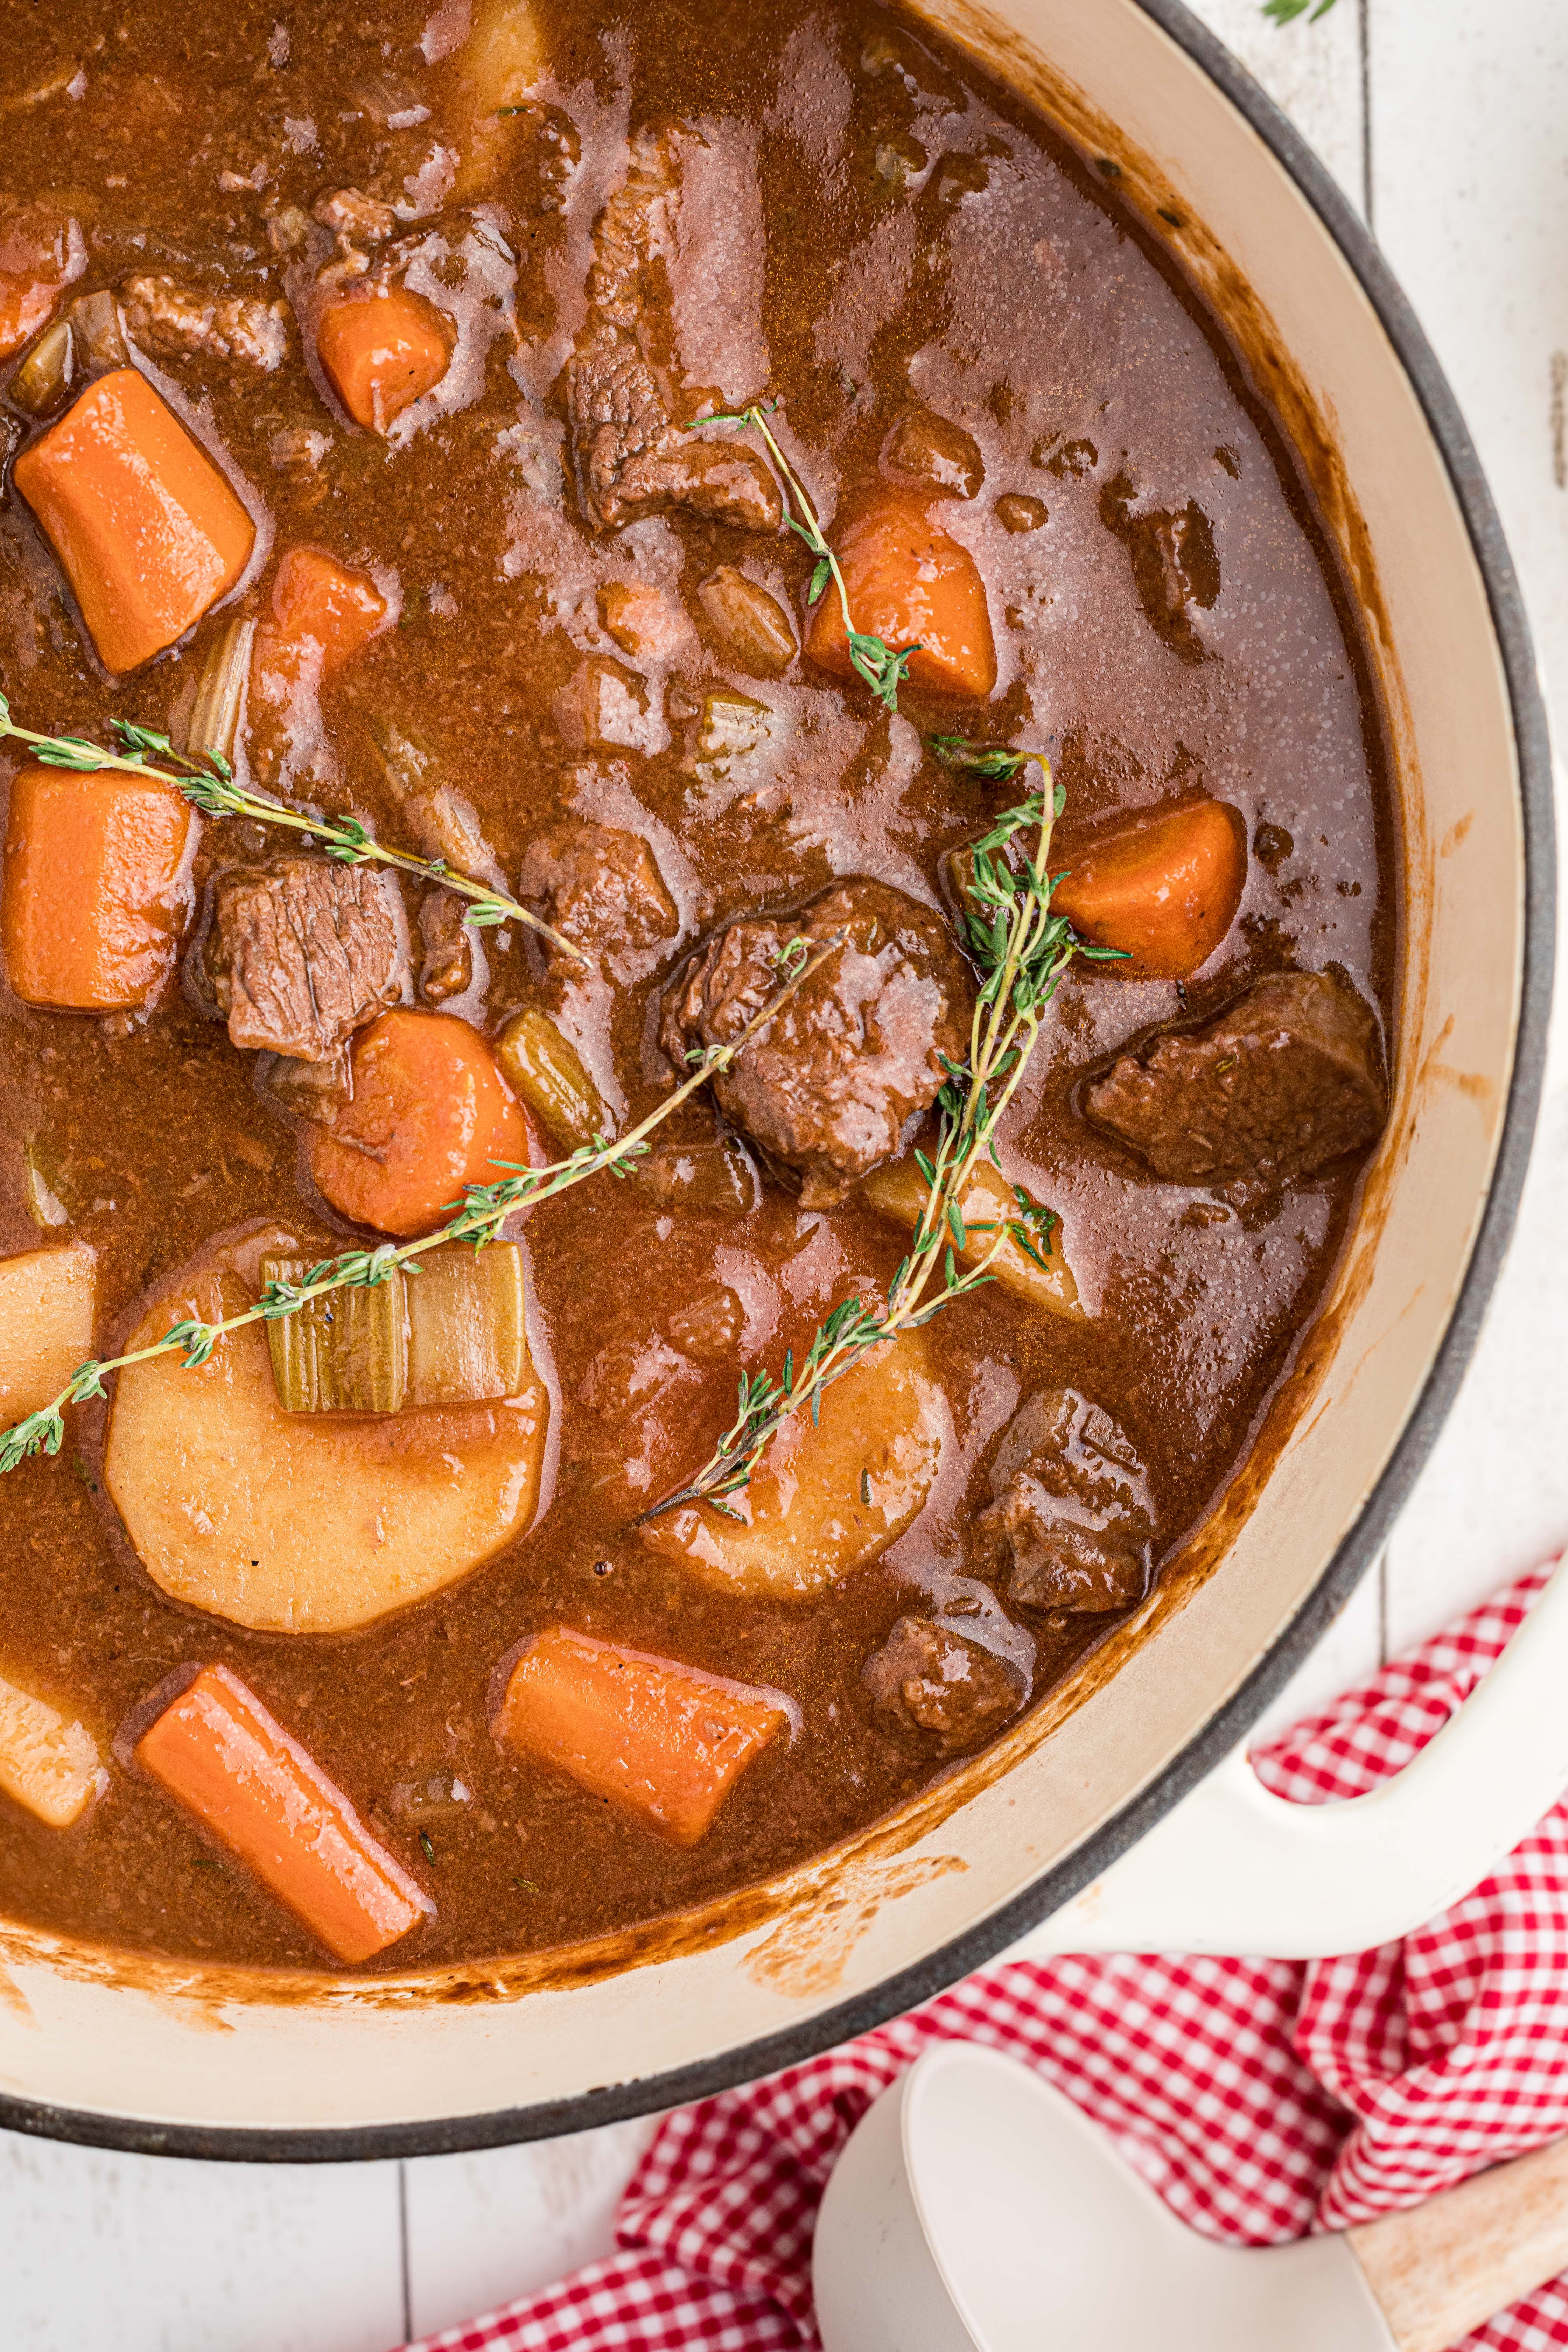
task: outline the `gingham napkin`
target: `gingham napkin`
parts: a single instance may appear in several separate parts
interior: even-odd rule
[[[1109,2131],[1124,2156],[1183,2220],[1215,2240],[1262,2245],[1348,2225],[1419,2200],[1484,2167],[1568,2132],[1568,1802],[1561,1803],[1474,1893],[1415,1936],[1371,1952],[1310,1964],[1220,1958],[1073,1958],[992,1968],[888,2026],[785,2073],[674,2114],[662,2125],[617,2212],[617,2252],[542,2294],[426,2339],[416,2352],[776,2352],[816,2344],[810,2290],[810,2242],[821,2189],[839,2151],[871,2101],[937,2037],[983,2041],[1034,2066]],[[1267,1786],[1303,1803],[1357,1796],[1407,1761],[1460,1705],[1518,1627],[1546,1580],[1545,1570],[1520,1582],[1253,1759]],[[1538,2352],[1568,2345],[1568,2275],[1536,2293],[1466,2341],[1492,2352]]]

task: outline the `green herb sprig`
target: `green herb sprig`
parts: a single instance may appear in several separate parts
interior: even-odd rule
[[[925,739],[926,746],[942,764],[954,771],[967,772],[984,781],[1012,783],[1040,755],[1004,745],[978,744],[963,736],[954,734],[929,734]]]
[[[478,1250],[494,1240],[510,1213],[551,1200],[605,1170],[627,1178],[648,1148],[647,1138],[669,1115],[739,1054],[843,941],[837,934],[820,948],[816,957],[792,970],[777,992],[731,1042],[710,1049],[691,1074],[625,1137],[616,1141],[601,1134],[561,1161],[532,1169],[498,1160],[492,1164],[510,1171],[491,1183],[468,1185],[449,1221],[432,1234],[407,1243],[346,1251],[312,1265],[299,1282],[270,1281],[252,1307],[216,1321],[183,1318],[153,1342],[109,1360],[92,1360],[79,1366],[53,1401],[0,1433],[0,1476],[35,1454],[56,1455],[64,1441],[66,1408],[106,1395],[105,1376],[127,1367],[178,1352],[186,1370],[207,1362],[219,1339],[248,1325],[289,1318],[315,1299],[339,1290],[374,1287],[399,1269],[447,1244],[468,1242]]]
[[[1263,0],[1262,15],[1281,27],[1306,15],[1309,22],[1317,22],[1335,5],[1335,0],[1318,0],[1314,6],[1311,0]]]
[[[879,636],[859,631],[855,625],[844,575],[837,556],[824,534],[812,500],[766,421],[782,404],[776,400],[752,404],[741,412],[712,414],[697,418],[694,426],[730,425],[756,431],[764,442],[784,490],[785,523],[817,559],[807,591],[807,603],[816,606],[831,582],[837,593],[853,667],[890,714],[897,712],[899,690],[906,680],[910,657],[921,647],[916,642],[894,650]]]
[[[185,753],[175,749],[167,734],[115,718],[110,724],[125,749],[111,752],[84,737],[43,735],[14,722],[6,698],[0,693],[0,742],[9,739],[30,746],[42,764],[79,772],[110,771],[153,776],[175,786],[203,814],[216,817],[238,817],[287,828],[325,844],[330,859],[347,864],[380,864],[436,883],[470,902],[464,922],[479,929],[520,921],[581,962],[583,951],[521,904],[453,869],[443,857],[428,860],[380,843],[356,818],[319,818],[238,785],[230,761],[216,752]]]
[[[1016,1092],[1055,990],[1075,955],[1108,961],[1122,951],[1085,944],[1049,904],[1057,881],[1047,869],[1052,831],[1066,799],[1047,771],[1047,791],[1005,812],[974,845],[964,895],[966,945],[982,976],[965,1061],[946,1063],[947,1079],[938,1095],[939,1139],[934,1155],[915,1154],[928,1190],[910,1253],[898,1266],[883,1302],[857,1294],[838,1304],[817,1329],[800,1364],[787,1352],[779,1377],[762,1370],[740,1375],[737,1415],[694,1477],[642,1515],[643,1520],[701,1502],[736,1517],[725,1499],[744,1490],[773,1438],[802,1409],[817,1421],[826,1391],[885,1340],[920,1327],[994,1278],[990,1268],[1009,1239],[1044,1266],[1055,1218],[1014,1187],[1019,1214],[974,1229],[994,1235],[975,1264],[961,1272],[956,1255],[971,1244],[962,1206],[973,1171],[985,1156],[996,1165],[996,1127]],[[1020,874],[1007,860],[1013,844],[1032,832],[1036,837]]]

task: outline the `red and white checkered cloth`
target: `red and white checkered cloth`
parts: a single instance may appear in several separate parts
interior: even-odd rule
[[[1215,2239],[1260,2245],[1346,2226],[1420,2200],[1484,2167],[1568,2132],[1568,1801],[1562,1802],[1474,1893],[1402,1944],[1314,1964],[1226,1958],[1076,1958],[997,1966],[890,2024],[788,2072],[673,2114],[659,2129],[617,2212],[617,2252],[536,2297],[427,2339],[416,2352],[775,2352],[815,2345],[809,2255],[817,2201],[837,2156],[870,2102],[937,2037],[984,2042],[1033,2065],[1109,2131],[1125,2157],[1184,2221]],[[1516,1630],[1547,1579],[1544,1570],[1519,1583],[1253,1759],[1267,1786],[1303,1803],[1353,1797],[1406,1762],[1466,1697]],[[1568,2345],[1568,2276],[1542,2289],[1468,2339],[1468,2352],[1539,2352]]]

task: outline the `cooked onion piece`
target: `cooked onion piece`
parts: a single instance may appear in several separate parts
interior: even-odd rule
[[[90,1355],[96,1292],[96,1254],[89,1244],[79,1243],[59,1247],[38,1249],[0,1262],[0,1426],[7,1426],[41,1408],[62,1391],[74,1370]]]
[[[548,1399],[535,1378],[510,1400],[345,1421],[285,1412],[277,1399],[264,1328],[256,1324],[220,1340],[207,1364],[189,1370],[174,1354],[128,1369],[118,1381],[105,1450],[105,1482],[135,1549],[156,1583],[174,1599],[257,1630],[327,1633],[366,1624],[451,1585],[511,1541],[531,1521],[537,1500],[547,1432]],[[274,1228],[199,1255],[150,1310],[128,1346],[145,1344],[184,1316],[208,1320],[239,1310],[258,1293],[262,1256],[302,1255],[296,1236]]]
[[[688,1507],[647,1522],[640,1532],[650,1548],[684,1562],[699,1579],[719,1590],[777,1601],[809,1601],[849,1572],[873,1560],[912,1523],[931,1493],[949,1422],[942,1390],[930,1372],[924,1335],[908,1332],[879,1349],[825,1393],[816,1426],[807,1411],[795,1414],[773,1441],[746,1490],[727,1499],[723,1512],[708,1505]]]
[[[1059,1221],[1050,1225],[1048,1237],[1039,1234],[1033,1244],[1044,1265],[1037,1263],[1009,1234],[990,1267],[997,1282],[1031,1304],[1068,1319],[1086,1319],[1075,1278],[1063,1253]],[[961,1263],[971,1267],[985,1255],[995,1239],[997,1224],[1005,1220],[1022,1221],[1021,1206],[1010,1184],[989,1161],[982,1160],[970,1171],[960,1206],[967,1234],[966,1245],[956,1252]],[[914,1231],[930,1190],[912,1154],[874,1171],[863,1182],[864,1196],[879,1213]]]

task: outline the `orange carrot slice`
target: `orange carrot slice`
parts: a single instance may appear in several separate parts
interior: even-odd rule
[[[258,629],[252,658],[252,682],[269,701],[285,704],[301,681],[313,673],[314,683],[336,673],[382,629],[387,618],[387,602],[367,572],[343,564],[320,547],[303,546],[289,550],[283,557],[272,585],[270,618]]]
[[[1128,961],[1111,967],[1131,977],[1185,978],[1205,962],[1231,928],[1246,885],[1247,859],[1245,826],[1238,812],[1226,803],[1196,801],[1160,815],[1141,817],[1096,841],[1072,865],[1052,897],[1053,911],[1065,915],[1086,940],[1126,950]]]
[[[881,491],[860,509],[834,538],[855,627],[861,634],[879,636],[894,651],[918,643],[907,671],[911,685],[940,694],[975,699],[989,696],[997,682],[996,656],[984,583],[971,554],[934,522],[921,499],[897,491]],[[805,650],[817,665],[838,676],[855,677],[840,602],[831,583],[815,606]]]
[[[374,1958],[433,1914],[434,1906],[414,1880],[363,1827],[349,1801],[237,1676],[222,1666],[207,1666],[142,1736],[134,1748],[135,1761],[250,1869],[339,1960],[352,1965]]]
[[[121,368],[95,381],[58,423],[23,451],[14,468],[15,484],[41,522],[63,567],[101,661],[116,676],[132,670],[179,639],[240,578],[254,546],[254,524],[225,477],[149,383],[133,368]]]
[[[174,966],[189,894],[185,866],[196,820],[180,792],[159,782],[108,773],[75,774],[37,764],[23,768],[12,781],[0,904],[0,934],[7,978],[15,993],[28,1003],[64,1010],[110,1012],[139,1008],[155,993]]]
[[[469,1025],[454,1016],[395,1008],[376,1018],[354,1041],[352,1051],[353,1098],[337,1110],[331,1127],[319,1128],[311,1154],[311,1174],[323,1197],[343,1215],[389,1234],[408,1237],[432,1230],[468,1184],[496,1182],[513,1166],[530,1164],[530,1135],[521,1108],[510,1090],[487,1044]]]
[[[736,1779],[787,1723],[787,1714],[768,1694],[728,1682],[679,1663],[625,1649],[561,1626],[552,1626],[529,1643],[510,1676],[495,1727],[500,1738],[542,1761],[559,1767],[588,1790],[647,1822],[681,1845],[694,1844],[706,1832]]]
[[[320,316],[316,347],[321,366],[348,414],[363,428],[384,434],[400,414],[440,381],[449,363],[450,352],[441,314],[427,299],[396,288],[383,296],[349,295],[329,303]]]

